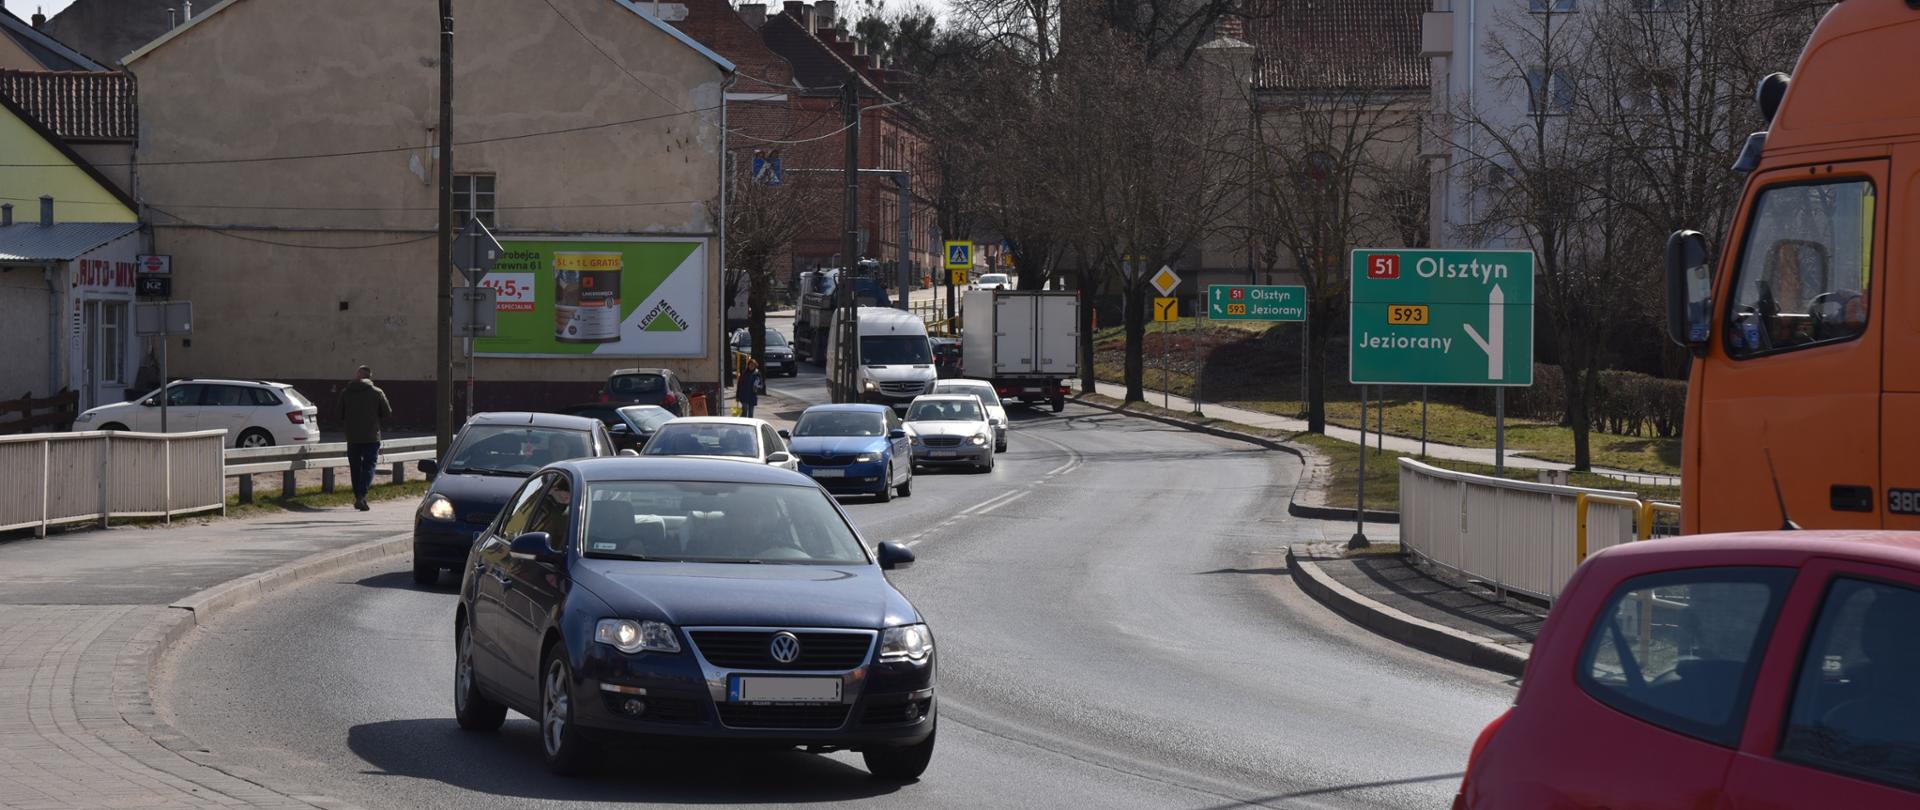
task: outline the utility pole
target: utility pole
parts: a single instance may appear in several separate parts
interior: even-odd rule
[[[450,273],[452,262],[452,157],[453,23],[452,0],[439,0],[441,24],[439,69],[440,79],[438,206],[437,260],[434,269],[437,293],[436,352],[436,456],[444,458],[450,446],[453,433],[452,308],[452,281]]]
[[[843,239],[843,264],[836,290],[836,307],[840,313],[837,366],[839,372],[831,382],[836,390],[836,402],[850,402],[859,401],[858,380],[859,349],[858,345],[857,306],[854,294],[854,271],[859,259],[858,221],[860,108],[859,75],[850,70],[843,88],[843,111],[846,125],[845,140],[845,231]]]

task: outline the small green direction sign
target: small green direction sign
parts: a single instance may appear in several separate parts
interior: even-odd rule
[[[1491,250],[1421,250],[1388,248],[1354,250],[1351,255],[1350,381],[1356,384],[1495,386],[1531,386],[1533,365],[1534,255],[1529,251]]]
[[[1216,321],[1259,321],[1302,322],[1306,320],[1306,290],[1305,286],[1209,285],[1207,318]]]

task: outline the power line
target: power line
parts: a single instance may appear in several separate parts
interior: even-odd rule
[[[177,221],[177,223],[161,223],[167,226],[181,225],[210,231],[231,239],[286,248],[342,251],[380,249],[422,242],[437,238],[437,234],[429,233],[419,237],[379,243],[356,245],[319,245],[284,242],[256,237],[246,236],[233,232],[234,229],[197,223],[166,210],[150,206],[153,210],[158,211]]]

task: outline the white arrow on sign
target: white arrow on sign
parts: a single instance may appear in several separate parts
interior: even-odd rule
[[[1489,294],[1489,324],[1488,335],[1485,339],[1477,332],[1472,324],[1465,324],[1464,328],[1468,335],[1488,356],[1488,380],[1502,380],[1504,365],[1504,293],[1500,286],[1495,284]]]

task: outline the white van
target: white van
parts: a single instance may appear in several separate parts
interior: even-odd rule
[[[930,391],[937,378],[931,346],[925,325],[919,316],[899,309],[863,306],[858,308],[859,349],[860,363],[856,384],[859,389],[859,401],[886,404],[903,409],[915,398]],[[837,313],[827,344],[826,374],[829,380],[838,379],[840,325]]]

